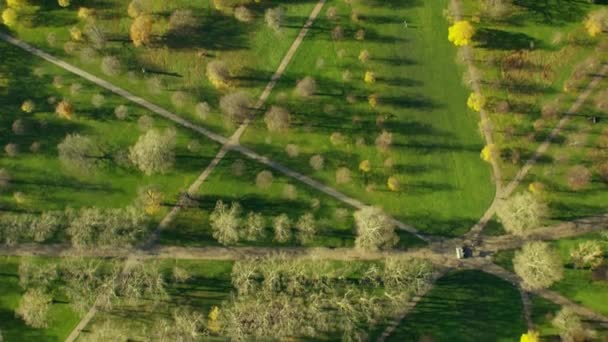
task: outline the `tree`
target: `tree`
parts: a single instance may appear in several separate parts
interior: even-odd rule
[[[86,136],[82,136],[78,134],[68,134],[57,147],[59,152],[59,159],[64,167],[72,171],[86,174],[96,167],[104,157],[96,142],[91,138]]]
[[[588,33],[591,37],[595,37],[608,27],[608,11],[604,8],[598,10],[591,12],[584,21],[584,25]]]
[[[316,171],[323,169],[324,163],[324,159],[321,155],[317,154],[312,156],[309,161],[310,166]]]
[[[480,158],[484,161],[490,163],[495,160],[499,156],[499,152],[498,147],[494,144],[486,144],[480,153]]]
[[[507,17],[512,11],[512,0],[482,0],[482,10],[485,15],[495,20]]]
[[[456,46],[465,46],[470,44],[475,31],[474,27],[469,23],[471,22],[460,20],[462,21],[457,21],[449,28],[448,39],[451,42]]]
[[[296,94],[302,97],[310,97],[314,95],[317,91],[317,86],[316,82],[312,77],[308,76],[303,79],[297,82],[297,84],[295,90]]]
[[[55,111],[58,116],[62,118],[70,120],[73,116],[74,112],[74,108],[72,104],[68,101],[66,100],[61,100],[57,105]]]
[[[11,127],[12,130],[15,135],[24,135],[26,132],[26,127],[25,123],[23,119],[18,119],[14,121]]]
[[[387,185],[388,189],[394,192],[398,192],[401,188],[401,186],[400,182],[398,178],[394,176],[390,176],[387,180]]]
[[[514,195],[507,199],[499,202],[497,209],[497,214],[506,230],[514,234],[521,235],[525,234],[527,230],[538,227],[542,219],[547,215],[548,209],[545,203],[531,193],[526,191],[519,194]]]
[[[393,142],[393,134],[385,130],[383,130],[381,134],[378,135],[375,141],[375,144],[378,150],[382,152],[387,152],[391,146]]]
[[[537,290],[547,288],[563,277],[563,266],[559,255],[551,248],[549,244],[542,242],[529,242],[522,246],[521,250],[516,252],[513,261],[515,272],[522,278],[522,287],[527,290]]]
[[[200,102],[196,104],[195,109],[195,113],[198,118],[202,120],[207,120],[209,116],[211,109],[208,103],[206,102]]]
[[[18,16],[18,12],[12,8],[6,8],[2,13],[2,18],[3,22],[6,26],[10,28],[15,26],[17,24]]]
[[[162,207],[162,203],[164,195],[161,191],[156,188],[152,186],[141,188],[138,192],[138,196],[137,200],[138,204],[142,207],[144,212],[149,215],[154,215],[160,211]]]
[[[285,109],[281,107],[276,106],[272,106],[265,115],[264,120],[266,124],[269,131],[274,132],[284,133],[288,131],[290,126],[290,116],[289,112]]]
[[[220,89],[228,88],[230,84],[230,80],[231,78],[230,73],[226,65],[223,61],[215,60],[208,63],[206,69],[208,79],[212,83],[215,88]]]
[[[151,16],[145,15],[140,15],[135,19],[130,28],[130,37],[135,47],[139,47],[145,45],[150,45],[152,38],[152,32],[153,20]]]
[[[265,220],[263,216],[259,213],[249,212],[246,219],[245,224],[245,238],[250,241],[256,241],[264,236]]]
[[[77,211],[72,209],[67,212],[68,217],[70,218],[67,232],[71,239],[72,244],[77,248],[87,248],[92,246],[101,247],[113,246],[114,247],[129,247],[136,241],[140,240],[148,230],[148,223],[145,214],[138,208],[131,206],[124,208],[116,209],[82,208]]]
[[[295,226],[298,232],[297,235],[298,240],[303,244],[312,241],[317,231],[317,223],[313,214],[311,213],[304,213],[298,220]]]
[[[354,213],[357,236],[355,242],[355,248],[371,250],[388,249],[393,247],[399,241],[399,237],[395,234],[395,226],[393,222],[380,208],[374,207],[365,207]]]
[[[591,180],[592,175],[590,170],[585,167],[586,166],[579,165],[571,167],[567,174],[567,179],[570,189],[577,191],[581,190],[588,186]]]
[[[9,143],[5,145],[4,150],[8,157],[16,157],[19,153],[19,148],[17,144],[13,143]]]
[[[562,341],[567,342],[571,342],[584,341],[595,335],[593,331],[587,328],[574,310],[569,307],[563,307],[557,314],[552,321],[553,326],[558,329]]]
[[[18,307],[15,311],[16,316],[20,317],[29,326],[36,328],[44,328],[48,326],[48,314],[52,297],[39,288],[31,288],[22,297]]]
[[[540,342],[539,332],[532,330],[530,330],[526,333],[521,335],[520,342]]]
[[[256,177],[256,186],[262,189],[268,189],[272,184],[273,180],[273,176],[272,172],[267,170],[262,170],[264,171],[259,172]]]
[[[198,22],[192,11],[187,9],[176,9],[171,15],[169,21],[169,29],[172,34],[179,35],[185,35],[191,33],[196,27]]]
[[[285,11],[280,7],[275,7],[277,8],[270,8],[266,10],[265,15],[265,20],[268,26],[269,27],[275,31],[279,31],[281,27],[282,23],[284,19],[284,15]]]
[[[359,166],[359,170],[365,174],[371,172],[371,164],[369,160],[364,160],[360,162]]]
[[[128,107],[124,105],[120,105],[116,107],[114,111],[116,118],[120,120],[125,120],[128,116]]]
[[[24,101],[21,106],[21,110],[26,113],[32,113],[35,109],[35,104],[32,100],[28,99],[29,100]]]
[[[102,58],[101,67],[103,73],[109,76],[115,76],[119,75],[122,71],[122,66],[120,62],[117,57],[111,56],[106,56]]]
[[[336,183],[339,184],[347,184],[351,182],[352,181],[351,172],[348,168],[344,167],[341,167],[336,170],[336,175],[335,173],[336,179]]]
[[[280,243],[284,243],[288,242],[291,238],[291,221],[287,215],[288,214],[280,214],[273,219],[274,236],[274,240]]]
[[[376,82],[376,77],[374,72],[372,71],[366,71],[365,75],[364,76],[364,82],[370,84],[372,84]]]
[[[95,15],[95,10],[91,8],[84,7],[80,7],[78,11],[77,16],[80,20],[81,19],[85,20],[93,18]]]
[[[58,0],[59,7],[60,6],[64,8],[68,7],[69,6],[70,6],[71,1],[69,0]]]
[[[241,123],[246,120],[250,118],[251,114],[252,102],[251,96],[247,92],[243,91],[237,91],[224,96],[220,100],[220,108],[224,114],[226,119],[234,123]]]
[[[593,269],[600,266],[604,260],[604,254],[602,246],[598,241],[586,241],[579,243],[576,247],[571,250],[570,254],[573,264],[578,268],[584,268],[589,267]]]
[[[362,50],[359,55],[358,59],[363,63],[367,63],[370,60],[371,56],[370,52],[367,50]]]
[[[191,279],[192,277],[191,273],[186,269],[177,265],[173,267],[172,272],[174,280],[178,283],[184,283]]]
[[[245,22],[251,22],[255,17],[254,13],[246,7],[244,6],[240,6],[234,9],[234,16],[238,21]]]
[[[176,134],[174,130],[167,130],[162,133],[156,129],[151,129],[139,138],[136,144],[129,148],[129,159],[134,165],[147,175],[158,173],[164,174],[172,168],[175,160],[175,154]]]
[[[483,109],[485,105],[485,97],[479,93],[475,92],[472,92],[469,96],[467,100],[467,106],[471,109],[477,112],[481,111],[482,107]]]
[[[214,211],[210,214],[210,224],[213,232],[212,235],[221,244],[226,245],[235,244],[239,239],[239,234],[238,230],[241,224],[240,214],[241,212],[241,208],[239,204],[234,202],[229,206],[219,199],[216,203]]]
[[[141,0],[132,0],[129,4],[127,10],[128,14],[131,18],[135,18],[145,13],[145,7]]]

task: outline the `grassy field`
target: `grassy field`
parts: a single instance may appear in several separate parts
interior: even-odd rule
[[[173,204],[179,192],[184,191],[208,163],[218,149],[217,145],[187,130],[177,129],[176,165],[173,171],[163,175],[145,176],[134,168],[120,166],[111,160],[104,166],[86,175],[75,174],[64,169],[58,159],[57,145],[68,133],[77,133],[93,137],[104,149],[113,153],[127,150],[142,133],[138,127],[138,119],[144,115],[153,115],[141,109],[130,105],[117,96],[104,92],[88,83],[5,43],[0,43],[3,56],[0,67],[3,83],[1,89],[0,110],[3,114],[0,118],[0,146],[15,142],[21,152],[15,158],[3,153],[0,159],[0,167],[11,173],[12,183],[8,190],[0,193],[0,205],[6,210],[23,210],[35,212],[43,210],[85,206],[122,207],[133,202],[140,187],[154,185],[164,192],[166,203]],[[54,112],[55,105],[49,103],[64,98],[69,99],[76,108],[73,120],[60,119]],[[127,105],[130,114],[126,120],[118,120],[114,114],[114,108],[122,104]],[[20,111],[21,103],[27,99],[34,100],[37,109],[32,113],[24,113]],[[17,118],[23,121],[26,128],[24,134],[16,134],[10,129]],[[173,128],[167,121],[153,117],[152,126],[160,129]],[[102,94],[106,100],[99,109],[93,105],[91,99],[94,94]],[[200,150],[192,152],[186,148],[193,139],[200,143]],[[25,195],[26,201],[18,204],[13,197],[14,192],[21,192]],[[41,144],[38,152],[30,152],[30,145],[35,142]],[[80,84],[81,89],[76,92],[71,91],[74,84]],[[61,88],[53,86],[59,79],[61,83]]]
[[[153,31],[154,43],[146,47],[136,48],[130,43],[129,29],[133,20],[127,14],[128,1],[114,0],[104,0],[84,5],[96,10],[95,24],[106,36],[106,44],[90,57],[82,58],[82,49],[89,45],[78,41],[74,52],[66,53],[64,46],[70,39],[70,27],[74,26],[84,30],[86,24],[77,17],[78,6],[74,4],[68,8],[61,8],[53,1],[47,1],[38,12],[12,30],[21,38],[55,54],[82,68],[153,102],[226,135],[231,134],[234,127],[224,125],[218,110],[219,99],[222,94],[237,88],[246,90],[253,95],[259,95],[272,75],[317,1],[304,0],[285,4],[281,1],[268,1],[250,7],[255,17],[251,22],[238,22],[231,13],[218,11],[211,7],[212,1],[147,1],[147,11],[154,19]],[[206,76],[206,64],[213,60],[223,60],[230,70],[233,81],[231,89],[219,91],[212,86]],[[173,36],[169,29],[170,15],[177,9],[188,9],[193,12],[196,22],[193,32],[180,36]],[[264,10],[280,5],[285,9],[285,23],[277,34],[264,23]],[[115,76],[103,75],[100,65],[103,56],[116,56],[122,62],[124,72]],[[212,108],[211,114],[205,120],[195,115],[194,105],[198,102],[207,102]],[[182,106],[175,106],[170,98],[176,90],[185,92],[190,99]],[[150,87],[151,79],[160,81],[160,87]],[[53,44],[49,44],[48,36],[51,32],[54,36]]]
[[[292,180],[278,173],[274,173],[272,185],[267,188],[256,187],[256,174],[267,169],[252,161],[240,159],[240,154],[229,153],[202,186],[197,197],[197,207],[185,209],[180,213],[171,227],[162,232],[161,243],[172,245],[205,246],[218,244],[212,236],[209,224],[209,215],[214,208],[217,201],[221,200],[226,203],[237,202],[242,206],[243,216],[250,211],[261,213],[267,220],[266,238],[253,242],[242,241],[240,245],[282,246],[273,239],[271,218],[286,213],[294,223],[305,213],[313,213],[318,223],[318,232],[313,240],[305,245],[310,246],[339,247],[352,247],[355,240],[353,216],[354,209],[324,194]],[[400,234],[400,248],[418,246],[424,242],[404,232]],[[235,170],[235,164],[243,164],[241,171]],[[299,243],[294,240],[284,245],[296,245]]]
[[[523,315],[523,310],[519,293],[513,286],[493,276],[477,271],[463,271],[449,274],[438,280],[435,285],[404,320],[394,333],[389,337],[387,341],[416,341],[424,337],[430,337],[434,341],[517,341],[522,333],[527,330]]]
[[[242,138],[245,144],[329,184],[350,195],[382,207],[390,213],[428,233],[446,235],[461,235],[475,222],[489,204],[494,192],[489,167],[480,160],[479,153],[483,144],[477,129],[478,116],[466,109],[467,91],[461,84],[461,68],[454,62],[456,51],[447,40],[447,23],[441,14],[448,1],[370,3],[352,2],[352,10],[361,14],[358,22],[350,21],[351,7],[341,1],[328,1],[322,18],[318,20],[310,38],[304,42],[273,97],[273,103],[286,108],[291,112],[292,127],[289,134],[268,133],[261,118]],[[317,95],[307,101],[293,94],[296,81],[311,75],[318,83]],[[375,139],[385,129],[393,134],[393,145],[388,153],[379,153],[374,144]],[[351,183],[338,184],[335,173],[340,166],[351,170]],[[309,164],[309,157],[321,154],[326,162],[322,171],[314,171]],[[387,188],[388,176],[395,176],[401,184],[401,190],[392,192]],[[298,145],[300,154],[290,159],[284,150],[288,144]],[[332,31],[339,24],[344,32],[344,40],[332,40]],[[367,70],[375,72],[375,84],[366,84],[362,78]],[[369,159],[371,170],[368,176],[359,171],[359,163]],[[363,65],[358,59],[359,53],[367,49],[371,55],[370,61]],[[367,102],[370,94],[377,94],[380,102],[374,110]],[[365,40],[357,40],[353,37],[359,29],[365,29]],[[330,20],[326,14],[334,6],[339,19]],[[343,80],[343,72],[350,72],[350,80]],[[408,20],[409,28],[404,28],[403,20]]]
[[[465,0],[465,19],[473,21],[477,31],[474,47],[475,63],[482,81],[482,92],[486,99],[495,142],[501,150],[501,168],[506,179],[510,179],[557,122],[557,118],[549,115],[543,116],[541,112],[544,105],[558,101],[557,113],[566,111],[579,93],[579,89],[591,80],[586,73],[597,69],[599,59],[606,54],[603,50],[594,54],[599,38],[591,39],[585,31],[582,23],[586,14],[602,5],[593,5],[586,1],[568,0],[517,1],[511,15],[495,21],[484,15],[479,1]]]
[[[64,341],[71,331],[76,325],[81,318],[73,311],[65,300],[61,300],[61,294],[55,294],[55,299],[51,306],[49,313],[50,320],[48,328],[42,329],[35,329],[28,326],[19,318],[15,317],[14,310],[18,307],[20,299],[24,291],[19,285],[18,267],[20,258],[15,257],[0,257],[0,327],[5,341]]]

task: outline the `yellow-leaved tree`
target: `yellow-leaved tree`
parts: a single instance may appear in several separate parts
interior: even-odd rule
[[[493,144],[487,144],[482,150],[480,155],[481,159],[487,162],[490,162],[496,158],[498,151],[497,147]]]
[[[369,160],[363,160],[359,165],[359,170],[363,172],[364,173],[369,173],[371,170],[371,164]]]
[[[71,1],[69,0],[58,0],[58,2],[59,6],[64,7],[64,8],[70,6]]]
[[[394,176],[390,176],[387,181],[387,185],[389,189],[390,190],[395,192],[400,190],[401,186],[401,185],[398,179]]]
[[[485,105],[485,98],[484,96],[478,93],[475,92],[471,93],[467,100],[467,106],[471,109],[477,112],[479,112]]]
[[[538,342],[540,341],[539,334],[538,332],[531,330],[521,336],[520,341],[521,342]]]
[[[365,74],[364,79],[365,83],[372,84],[376,82],[376,77],[374,72],[372,71],[367,71]]]
[[[18,15],[16,11],[12,8],[6,8],[2,13],[2,20],[4,24],[8,27],[12,27],[16,25],[18,17]]]
[[[608,11],[604,8],[590,13],[585,20],[584,23],[585,28],[590,36],[594,37],[601,33],[608,25]]]
[[[130,31],[130,36],[133,43],[136,47],[149,44],[152,39],[152,29],[153,21],[151,17],[147,15],[141,15],[136,18],[131,26]]]
[[[449,29],[448,36],[448,40],[456,46],[465,46],[470,44],[475,31],[474,27],[468,21],[462,20],[463,21],[458,21],[453,24]]]
[[[210,312],[208,316],[208,322],[207,326],[210,331],[215,334],[219,333],[220,329],[220,324],[219,320],[220,310],[217,306],[214,306]]]

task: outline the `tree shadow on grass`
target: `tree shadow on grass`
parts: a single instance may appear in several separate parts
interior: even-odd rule
[[[538,46],[540,42],[531,36],[521,33],[510,32],[496,29],[484,28],[476,32],[474,39],[477,43],[477,47],[498,50],[510,50],[529,49],[532,43],[533,45]]]

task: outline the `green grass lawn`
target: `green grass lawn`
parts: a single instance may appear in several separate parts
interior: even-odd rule
[[[79,315],[75,313],[65,301],[60,301],[56,299],[51,305],[49,316],[50,319],[48,328],[42,329],[37,329],[29,327],[19,318],[15,316],[14,311],[18,306],[22,295],[24,292],[19,285],[18,267],[20,258],[15,257],[0,257],[0,327],[4,341],[64,341],[74,327],[76,326],[80,319]]]
[[[518,341],[521,334],[527,330],[524,318],[520,295],[516,289],[508,283],[491,275],[477,271],[462,271],[449,274],[438,280],[436,284],[406,317],[387,341],[416,341],[424,336],[431,337],[433,341]]]
[[[106,92],[35,57],[1,41],[0,48],[3,57],[0,63],[0,72],[3,81],[0,100],[0,144],[3,148],[8,142],[17,144],[21,152],[17,157],[10,157],[3,151],[0,157],[0,166],[11,174],[12,182],[8,190],[0,192],[0,206],[6,210],[23,210],[37,212],[44,210],[88,206],[111,207],[124,207],[134,200],[140,187],[154,185],[164,192],[166,205],[174,204],[178,193],[185,190],[215,155],[218,145],[188,130],[177,128],[176,164],[173,170],[163,175],[146,176],[132,167],[120,167],[112,160],[88,175],[77,175],[64,169],[58,159],[57,146],[69,132],[93,137],[106,150],[112,152],[127,151],[129,146],[134,144],[142,132],[138,127],[138,119],[143,115],[150,115],[153,119],[153,126],[159,129],[172,128],[172,124],[126,102],[121,98]],[[51,97],[57,101],[67,97],[76,108],[73,120],[60,119],[54,112],[55,105],[48,102]],[[123,121],[116,119],[113,109],[121,103],[129,107],[129,117]],[[20,111],[21,102],[31,98],[36,104],[36,109],[31,115]],[[25,121],[26,131],[21,135],[15,134],[11,129],[13,122],[18,119]],[[91,97],[99,92],[106,98],[102,107],[96,109],[91,102]],[[186,148],[193,139],[199,141],[201,148],[193,153]],[[22,192],[26,198],[25,202],[17,203],[13,197],[14,192]],[[40,142],[40,150],[34,153],[28,149],[33,142]],[[59,89],[51,85],[56,77],[61,77],[63,86]],[[71,93],[70,87],[79,82],[83,88],[76,93]],[[45,73],[40,77],[33,75],[34,68]]]
[[[288,215],[294,224],[300,216],[308,212],[313,213],[318,223],[318,234],[307,246],[340,247],[352,247],[354,242],[354,224],[352,216],[354,209],[322,193],[275,172],[272,184],[269,188],[256,187],[256,177],[258,173],[267,169],[259,164],[240,157],[238,153],[229,153],[222,161],[202,186],[197,197],[198,207],[186,209],[180,213],[171,227],[163,231],[161,238],[162,243],[170,245],[181,245],[196,246],[219,245],[212,236],[212,232],[209,225],[209,215],[214,208],[217,201],[221,200],[226,203],[237,202],[242,206],[243,217],[250,211],[261,213],[267,220],[266,238],[253,242],[242,241],[240,245],[257,245],[261,246],[282,245],[273,240],[272,218],[284,213]],[[404,232],[399,234],[401,240],[398,247],[404,248],[421,245],[422,241]],[[235,173],[234,165],[243,162],[242,173]],[[284,245],[298,245],[295,240]]]
[[[75,53],[64,52],[64,44],[70,40],[69,28],[75,26],[84,29],[85,23],[77,17],[79,5],[75,4],[68,8],[60,8],[55,2],[49,1],[34,15],[25,18],[12,32],[21,38],[121,87],[225,135],[231,134],[234,128],[223,123],[217,107],[221,94],[236,89],[244,89],[256,96],[261,93],[312,10],[317,1],[307,0],[287,3],[275,0],[249,6],[256,18],[250,23],[239,22],[231,14],[218,11],[212,7],[212,1],[148,1],[148,11],[154,19],[153,32],[156,41],[148,47],[135,48],[129,40],[129,29],[133,20],[126,14],[129,1],[115,0],[104,0],[93,3],[82,4],[96,10],[96,24],[105,34],[107,42],[93,57],[81,58],[81,52],[86,43],[78,43]],[[233,78],[233,88],[222,91],[216,90],[206,78],[206,64],[213,60],[222,60],[228,65]],[[167,35],[171,13],[177,9],[191,9],[196,19],[196,26],[194,32],[178,37]],[[279,33],[275,33],[264,22],[264,10],[281,5],[285,10],[285,21]],[[115,76],[104,75],[100,68],[101,58],[108,55],[117,56],[126,70],[122,74]],[[211,115],[203,121],[193,113],[195,102],[208,102],[212,109]],[[171,96],[177,90],[186,92],[193,99],[180,108],[172,105]],[[159,79],[163,86],[160,92],[152,91],[148,85],[151,78]],[[51,45],[48,41],[48,33],[54,33],[56,42]]]
[[[322,18],[317,21],[310,37],[303,44],[276,90],[272,103],[286,107],[292,114],[292,127],[289,134],[268,133],[261,118],[247,131],[243,139],[245,144],[367,203],[378,205],[398,218],[428,233],[446,235],[461,235],[479,218],[492,199],[494,188],[490,179],[490,168],[480,160],[479,155],[483,142],[477,130],[478,116],[465,108],[468,92],[461,84],[462,68],[455,64],[456,49],[446,40],[448,24],[441,14],[448,1],[370,3],[352,2],[353,9],[360,13],[360,22],[354,24],[350,19],[351,8],[342,1],[328,1]],[[311,75],[318,83],[318,94],[309,100],[301,99],[292,93],[297,80]],[[375,139],[384,129],[393,133],[393,145],[389,153],[379,153],[374,144]],[[345,184],[337,184],[335,173],[339,167],[347,167],[352,172],[352,182]],[[309,164],[309,157],[319,153],[325,158],[325,168],[315,172]],[[395,176],[402,185],[401,190],[392,193],[387,187],[388,176]],[[362,160],[369,160],[373,169],[368,176],[363,176],[357,167]],[[344,40],[332,41],[331,32],[337,24],[344,29]],[[367,70],[374,71],[378,80],[373,84],[364,84],[363,77]],[[288,144],[298,145],[300,153],[291,159],[284,150]],[[371,53],[371,60],[365,65],[358,61],[359,52],[365,49]],[[379,96],[379,105],[373,110],[366,100],[371,93]],[[326,11],[335,6],[340,17],[335,22],[327,18]],[[365,41],[355,40],[354,35],[358,29],[365,29]],[[333,145],[330,138],[335,132],[342,135],[342,142]],[[342,76],[346,70],[352,75],[350,81],[343,81]],[[384,165],[387,158],[392,160],[392,167]],[[403,20],[408,20],[409,28],[404,29]]]

